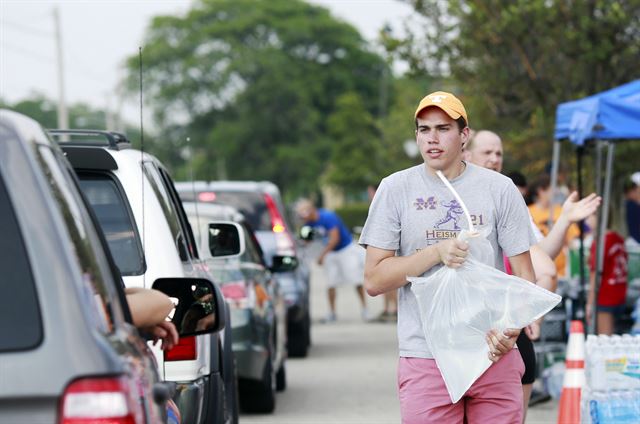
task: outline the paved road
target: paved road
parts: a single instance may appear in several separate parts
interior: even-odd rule
[[[286,391],[278,394],[276,410],[273,415],[255,415],[241,414],[240,424],[314,424],[318,423],[357,424],[388,424],[401,422],[396,391],[397,344],[394,324],[374,323],[364,323],[360,316],[360,309],[355,290],[345,287],[338,291],[338,322],[331,324],[322,324],[318,322],[327,310],[327,302],[321,273],[315,267],[312,276],[312,315],[314,323],[312,333],[313,345],[308,357],[303,359],[289,359],[287,363],[287,374],[288,386]],[[530,409],[527,423],[554,423],[556,418],[556,402],[551,401]],[[382,298],[369,299],[369,308],[376,316],[382,309]]]

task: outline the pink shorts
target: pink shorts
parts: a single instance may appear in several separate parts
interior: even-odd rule
[[[523,394],[521,380],[524,370],[524,365],[518,350],[512,350],[496,363],[491,365],[483,375],[479,377],[460,400],[453,405],[434,359],[400,357],[398,368],[398,387],[402,420],[402,424],[417,424],[436,423],[440,424],[467,423],[508,423],[521,424],[523,417]]]

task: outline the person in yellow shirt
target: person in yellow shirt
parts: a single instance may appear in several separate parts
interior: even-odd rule
[[[529,210],[534,222],[546,238],[550,231],[550,224],[557,225],[555,224],[565,225],[565,223],[560,223],[559,220],[567,219],[561,214],[562,210],[561,205],[554,205],[550,223],[551,189],[550,179],[548,175],[543,175],[536,179],[530,191],[535,201],[529,205]],[[567,261],[565,249],[569,241],[578,236],[579,236],[579,228],[574,224],[570,224],[566,232],[563,249],[560,251],[555,260],[557,271],[557,277],[565,276],[566,272],[566,261]]]

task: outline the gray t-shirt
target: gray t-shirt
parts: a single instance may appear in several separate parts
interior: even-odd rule
[[[361,245],[396,251],[397,256],[408,256],[421,249],[445,239],[457,237],[461,229],[468,229],[468,224],[461,207],[444,184],[437,176],[429,174],[425,165],[421,164],[395,173],[383,179],[374,197],[359,241]],[[536,241],[530,227],[529,213],[522,196],[510,179],[494,171],[466,163],[466,167],[461,175],[450,181],[469,211],[475,228],[491,229],[488,239],[493,247],[496,268],[504,271],[503,254],[510,257],[526,252]],[[418,305],[408,283],[399,290],[398,335],[400,357],[411,357],[432,358],[422,329]],[[421,276],[429,276],[443,265],[436,265]]]

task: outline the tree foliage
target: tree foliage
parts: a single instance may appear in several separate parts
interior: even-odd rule
[[[522,166],[531,172],[540,172],[550,157],[556,106],[560,103],[592,94],[638,78],[638,67],[640,55],[640,0],[450,0],[408,0],[426,21],[420,34],[414,31],[396,47],[396,52],[411,62],[413,72],[452,77],[468,106],[471,126],[495,129],[506,141],[507,157],[512,168]]]
[[[372,113],[377,105],[378,81],[386,64],[379,56],[369,51],[365,42],[353,27],[332,17],[326,9],[295,0],[199,0],[184,17],[165,16],[155,18],[146,33],[143,52],[145,94],[162,129],[162,135],[178,152],[187,136],[191,137],[196,178],[268,179],[293,192],[303,192],[315,187],[329,160],[332,143],[340,141],[330,139],[327,118],[335,112],[338,98],[345,93],[357,93],[368,112]],[[132,82],[137,82],[138,58],[133,56],[128,62]],[[176,153],[171,160],[177,162],[181,159]]]

